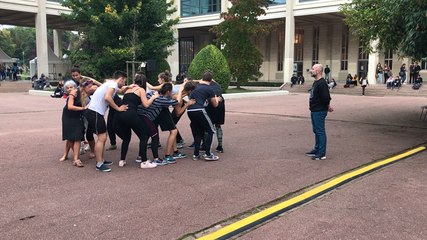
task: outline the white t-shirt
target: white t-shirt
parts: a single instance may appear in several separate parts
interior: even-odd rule
[[[179,92],[179,90],[181,86],[180,84],[176,84],[178,85],[173,85],[172,93],[173,95],[177,95]]]
[[[105,113],[109,105],[109,104],[105,99],[105,94],[107,93],[108,89],[113,88],[114,90],[113,97],[116,92],[117,92],[118,88],[118,84],[114,81],[112,80],[108,80],[99,87],[96,90],[91,98],[91,100],[88,108],[102,115],[105,115]]]

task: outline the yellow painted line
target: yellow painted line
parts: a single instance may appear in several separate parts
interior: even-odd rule
[[[304,193],[266,209],[245,218],[200,238],[197,239],[202,240],[206,240],[217,239],[223,237],[228,234],[243,228],[276,212],[300,202],[308,199],[322,192],[339,184],[377,168],[391,163],[425,150],[427,147],[422,146],[397,155],[384,160],[379,161],[366,166],[355,170],[333,179]]]

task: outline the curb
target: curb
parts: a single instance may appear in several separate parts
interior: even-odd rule
[[[224,99],[237,99],[254,97],[273,96],[289,95],[289,91],[285,90],[277,90],[279,91],[274,91],[258,92],[240,93],[223,94]]]
[[[284,90],[280,90],[276,91],[256,92],[243,93],[239,93],[223,94],[224,99],[237,99],[254,97],[273,96],[288,95],[290,91]],[[50,96],[53,92],[54,91],[36,90],[30,90],[28,91],[29,95],[40,96]]]
[[[50,96],[53,92],[53,91],[37,90],[30,90],[28,91],[29,95],[40,96]]]

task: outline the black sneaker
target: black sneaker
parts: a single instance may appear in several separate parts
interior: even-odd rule
[[[305,153],[306,156],[311,157],[315,157],[317,153],[318,152],[314,150],[310,150],[312,151]]]
[[[223,147],[222,146],[218,146],[216,149],[217,152],[224,153]]]
[[[104,165],[108,166],[113,164],[113,162],[105,160],[103,161],[103,165]]]
[[[326,158],[326,156],[324,155],[318,155],[313,157],[312,156],[312,160],[325,160]]]
[[[109,172],[112,170],[109,168],[104,164],[103,163],[100,167],[96,166],[96,170],[103,172]]]
[[[192,144],[187,147],[190,149],[194,149],[194,141]]]

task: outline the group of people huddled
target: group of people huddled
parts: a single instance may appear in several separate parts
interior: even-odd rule
[[[214,134],[217,133],[218,143],[217,152],[223,152],[221,127],[224,123],[225,113],[224,99],[222,97],[220,85],[213,80],[213,72],[205,71],[201,80],[194,81],[184,76],[183,84],[172,84],[170,72],[166,71],[158,75],[158,86],[153,86],[147,82],[147,78],[142,72],[138,72],[134,77],[132,84],[126,85],[127,74],[121,71],[116,71],[112,79],[101,83],[91,78],[82,76],[78,68],[72,68],[71,73],[72,79],[64,82],[64,90],[67,97],[62,116],[62,132],[63,140],[66,141],[64,155],[58,160],[63,161],[68,159],[69,151],[73,150],[73,165],[79,167],[85,166],[79,158],[83,141],[88,141],[89,159],[96,159],[96,170],[107,172],[112,171],[108,166],[114,163],[103,158],[108,133],[111,143],[110,150],[116,149],[115,134],[122,139],[121,152],[118,166],[124,168],[133,131],[139,139],[139,150],[135,160],[145,169],[176,163],[176,159],[185,158],[186,154],[179,152],[178,147],[182,147],[183,141],[176,126],[182,115],[187,111],[194,142],[193,160],[217,161],[219,157],[210,152]],[[169,132],[163,159],[159,155],[159,138],[158,125],[161,130]],[[148,139],[151,139],[151,150],[154,160],[149,160],[147,156]],[[109,107],[108,121],[106,122],[104,117]],[[168,110],[172,105],[173,111]],[[117,94],[124,94],[120,98]],[[96,141],[94,135],[97,135]]]

